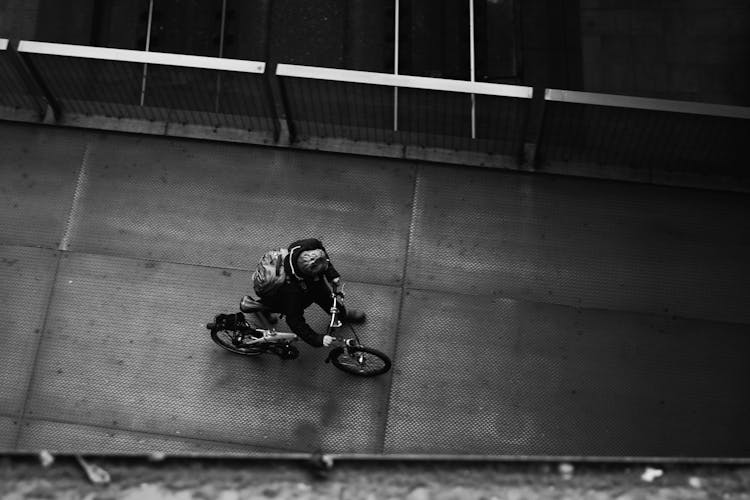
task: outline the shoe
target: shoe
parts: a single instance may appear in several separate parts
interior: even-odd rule
[[[366,318],[366,314],[362,311],[355,309],[347,309],[346,312],[345,321],[355,324],[359,324],[365,322]]]

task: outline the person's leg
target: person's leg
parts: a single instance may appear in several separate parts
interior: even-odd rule
[[[277,324],[279,319],[278,315],[283,315],[282,305],[278,299],[273,296],[260,298],[259,300],[262,304],[270,308],[270,311],[259,311],[254,314],[266,321],[268,323],[262,326],[265,328],[270,328]]]

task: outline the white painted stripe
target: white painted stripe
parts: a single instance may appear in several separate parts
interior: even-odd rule
[[[533,87],[467,81],[431,78],[337,69],[285,64],[279,64],[277,68],[277,75],[282,76],[346,82],[419,89],[468,93],[506,97],[513,97],[530,99],[533,95]]]
[[[19,52],[50,55],[130,62],[227,71],[262,74],[265,70],[265,63],[263,62],[189,55],[154,52],[75,45],[30,41],[24,41],[19,42]]]
[[[725,117],[750,119],[750,107],[745,107],[695,102],[670,100],[596,93],[551,89],[545,89],[545,99],[550,101],[575,103],[616,107],[640,109],[683,113]]]
[[[6,50],[8,46],[9,41],[8,39],[0,38],[0,50]]]

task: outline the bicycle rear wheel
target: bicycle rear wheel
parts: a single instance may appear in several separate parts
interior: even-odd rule
[[[221,347],[231,352],[247,356],[256,356],[264,353],[266,349],[246,346],[240,343],[236,342],[237,332],[232,330],[218,330],[215,328],[211,328],[211,337],[213,341]]]
[[[386,373],[391,367],[391,361],[387,355],[375,349],[362,346],[355,346],[351,347],[338,347],[332,350],[330,355],[330,359],[334,366],[347,373],[358,376],[367,377],[377,376]]]

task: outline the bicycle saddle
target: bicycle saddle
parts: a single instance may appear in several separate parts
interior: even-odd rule
[[[240,310],[245,313],[253,313],[263,311],[271,311],[270,308],[259,301],[250,296],[246,295],[241,299],[240,306]]]

